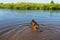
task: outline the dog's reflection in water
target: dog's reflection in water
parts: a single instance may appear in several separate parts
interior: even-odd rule
[[[43,31],[39,30],[39,24],[37,24],[37,21],[36,23],[33,19],[31,22],[31,29],[34,31],[38,31],[42,32]]]

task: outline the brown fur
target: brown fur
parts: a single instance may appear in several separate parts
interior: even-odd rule
[[[39,24],[37,24],[37,21],[36,23],[33,19],[31,23],[32,30],[37,31],[39,31]]]

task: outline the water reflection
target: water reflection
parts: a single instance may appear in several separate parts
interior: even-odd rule
[[[59,14],[60,12],[60,10],[50,10],[50,16],[53,16],[53,14]]]
[[[4,23],[4,25],[10,24],[13,25],[11,24],[22,23],[30,23],[32,19],[36,20],[38,23],[45,24],[49,24],[60,25],[60,11],[54,11],[56,10],[52,11],[53,10],[49,11],[45,10],[46,11],[42,10],[14,10],[4,9],[0,9],[0,25],[1,27]]]

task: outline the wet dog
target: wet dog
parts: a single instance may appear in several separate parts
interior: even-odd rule
[[[37,24],[37,21],[36,23],[33,19],[31,22],[31,29],[34,31],[40,31],[39,28],[39,24]]]

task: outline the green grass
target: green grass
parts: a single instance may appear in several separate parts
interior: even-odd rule
[[[13,4],[15,3],[6,4],[0,3],[0,8],[10,9],[23,10],[60,10],[60,4],[51,3],[47,4],[39,3],[33,3],[21,2],[22,3],[17,3]]]

